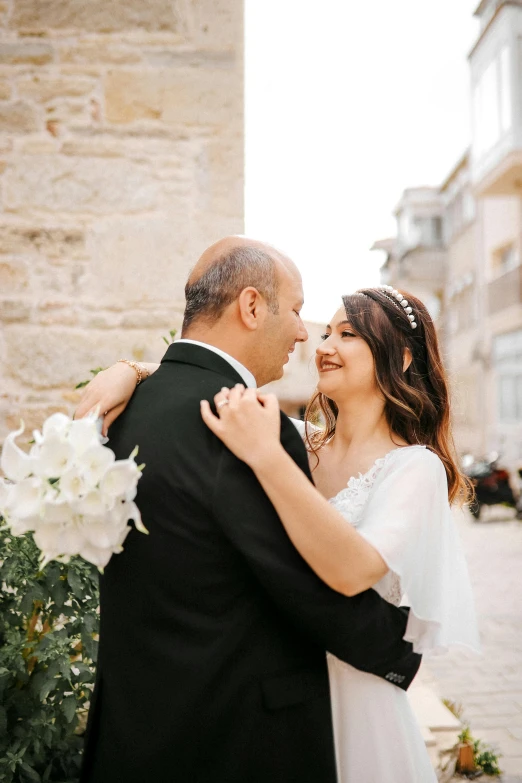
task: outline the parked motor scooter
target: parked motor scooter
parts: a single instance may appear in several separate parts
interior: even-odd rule
[[[480,460],[475,460],[469,455],[465,455],[462,461],[463,471],[473,483],[475,491],[475,501],[469,506],[474,519],[479,520],[483,507],[500,504],[515,508],[517,512],[517,519],[522,519],[522,495],[516,497],[511,486],[509,473],[506,469],[499,466],[499,455],[495,452]],[[518,474],[522,476],[520,470]]]

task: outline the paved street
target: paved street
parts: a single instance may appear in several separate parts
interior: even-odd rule
[[[505,783],[522,783],[522,523],[514,520],[510,509],[497,508],[485,509],[483,522],[475,523],[467,512],[458,512],[456,517],[467,556],[475,594],[483,646],[483,657],[469,657],[460,651],[454,651],[439,658],[432,658],[424,663],[420,678],[434,687],[441,698],[448,698],[463,705],[463,722],[469,722],[473,734],[492,745],[503,754],[500,763]]]

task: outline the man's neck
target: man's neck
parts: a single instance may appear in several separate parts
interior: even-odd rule
[[[250,366],[249,358],[243,348],[235,341],[230,339],[230,335],[224,335],[215,330],[189,330],[191,329],[182,332],[181,338],[206,344],[224,352],[247,368],[253,374],[255,374]]]
[[[237,346],[231,345],[230,340],[223,340],[215,339],[215,335],[210,336],[207,334],[186,332],[182,334],[181,340],[186,340],[198,343],[223,354],[223,358],[230,360],[232,364],[237,363],[236,368],[245,379],[246,386],[257,387],[256,377],[249,365],[248,359],[242,358],[243,352],[237,350]]]

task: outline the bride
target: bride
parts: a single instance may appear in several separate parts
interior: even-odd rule
[[[315,357],[320,381],[303,422],[295,422],[308,448],[315,488],[279,444],[280,414],[276,398],[241,386],[223,390],[215,397],[215,414],[206,400],[201,403],[202,416],[210,429],[255,472],[295,547],[321,579],[337,591],[353,597],[371,587],[391,603],[411,606],[405,639],[421,654],[439,653],[456,644],[478,651],[479,642],[467,569],[451,512],[451,504],[465,501],[470,491],[455,459],[451,433],[449,395],[434,324],[425,306],[415,297],[387,288],[366,288],[342,298],[342,305],[331,318]],[[406,693],[389,682],[358,670],[328,654],[328,660],[339,783],[429,783],[437,780]],[[92,381],[78,413],[82,415],[99,403],[105,412],[104,431],[125,407],[136,385],[136,371],[120,362]],[[156,369],[157,365],[138,366],[138,377]]]

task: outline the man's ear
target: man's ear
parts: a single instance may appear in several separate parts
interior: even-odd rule
[[[409,348],[405,348],[404,352],[403,371],[405,373],[411,364],[413,359],[411,351]]]
[[[240,294],[238,300],[239,315],[245,327],[253,331],[259,328],[264,321],[266,314],[266,303],[263,297],[255,287],[246,287]]]

